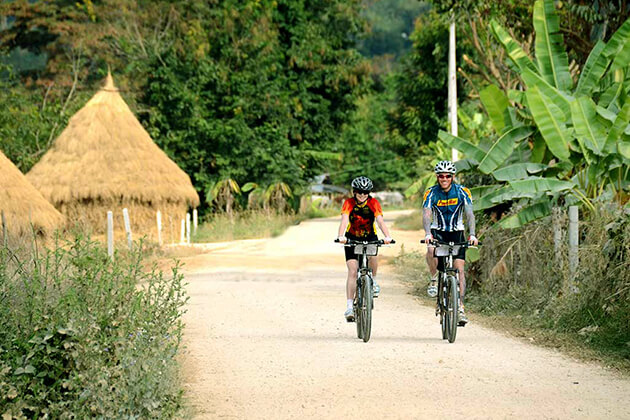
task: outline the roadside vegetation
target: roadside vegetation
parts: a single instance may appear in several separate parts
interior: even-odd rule
[[[487,219],[480,220],[480,229],[483,246],[479,247],[480,260],[467,263],[467,307],[474,316],[473,320],[524,337],[530,338],[539,344],[560,349],[577,357],[594,360],[630,373],[630,241],[630,210],[621,211],[618,207],[601,207],[581,223],[580,237],[579,266],[573,277],[568,268],[568,248],[556,249],[554,243],[554,227],[550,218],[540,220],[523,227],[511,230],[498,229]],[[425,297],[428,278],[424,252],[400,254],[394,261],[399,272],[414,285],[416,295]]]
[[[183,279],[176,266],[167,274],[143,267],[141,246],[132,252],[119,252],[111,262],[102,245],[80,237],[73,241],[56,243],[47,251],[33,243],[26,247],[7,244],[0,247],[0,317],[2,321],[0,332],[0,413],[3,419],[46,418],[172,418],[182,410],[182,388],[179,380],[176,359],[181,344],[183,307],[186,301]]]

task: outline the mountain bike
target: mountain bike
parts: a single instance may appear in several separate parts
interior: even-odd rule
[[[354,247],[354,252],[358,257],[359,266],[357,276],[356,294],[353,304],[357,329],[357,336],[365,342],[369,341],[371,333],[372,310],[374,306],[373,285],[372,271],[368,264],[368,256],[377,256],[379,247],[385,245],[384,240],[370,241],[363,241],[348,239],[344,246],[349,247]],[[394,239],[389,244],[395,244]],[[335,242],[339,242],[336,238]]]
[[[435,255],[440,261],[438,264],[438,290],[436,314],[440,316],[440,320],[442,335],[442,339],[448,339],[449,343],[453,343],[456,339],[457,327],[465,325],[459,323],[458,317],[458,313],[460,297],[460,292],[458,270],[453,267],[453,256],[456,255],[461,247],[467,248],[472,246],[465,242],[443,242],[434,239],[428,244],[435,246]],[[419,242],[426,244],[425,239]]]

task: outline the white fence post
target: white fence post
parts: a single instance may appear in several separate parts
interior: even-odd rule
[[[156,216],[157,220],[157,224],[158,242],[159,246],[161,247],[163,243],[162,242],[162,222],[161,211],[159,210],[157,210]]]
[[[193,209],[193,234],[196,234],[198,225],[198,213],[197,209]]]
[[[181,228],[180,243],[185,243],[185,219],[181,219]]]
[[[569,229],[568,233],[569,243],[569,269],[572,283],[576,274],[579,263],[578,246],[579,248],[579,215],[577,206],[569,206]]]
[[[125,208],[123,210],[124,223],[127,239],[129,249],[132,250],[132,234],[130,224],[130,220],[128,210],[129,209]]]
[[[113,226],[114,225],[113,218],[113,212],[108,210],[107,215],[107,251],[109,258],[113,260],[114,256],[114,242],[113,244],[114,239]]]
[[[191,216],[189,212],[187,212],[186,215],[186,242],[189,246],[190,245],[191,233]]]

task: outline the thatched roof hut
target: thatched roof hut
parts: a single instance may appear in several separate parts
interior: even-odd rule
[[[188,209],[199,205],[199,198],[188,176],[156,145],[125,102],[114,85],[112,78],[108,73],[105,86],[90,99],[70,120],[68,125],[55,141],[51,148],[27,174],[29,181],[58,209],[67,217],[70,224],[78,223],[86,225],[97,232],[104,232],[106,224],[106,211],[114,211],[116,229],[123,227],[121,211],[125,206],[129,209],[132,226],[137,233],[151,235],[155,230],[155,212],[160,209],[167,225],[169,218],[176,224],[185,214]]]
[[[64,218],[42,195],[26,178],[14,164],[0,151],[0,211],[4,213],[8,234],[21,236],[29,235],[33,232],[45,236],[50,236],[55,229],[63,225]],[[0,229],[0,237],[3,233]]]

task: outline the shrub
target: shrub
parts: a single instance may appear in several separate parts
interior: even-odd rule
[[[186,300],[183,279],[176,266],[169,277],[154,269],[147,272],[142,266],[142,248],[127,254],[117,254],[115,262],[108,258],[101,245],[80,237],[75,240],[42,252],[6,247],[0,248],[0,315],[4,325],[0,332],[0,411],[4,418],[170,418],[181,408],[182,392],[177,380],[177,366],[175,358],[179,348],[183,329],[181,317]]]

